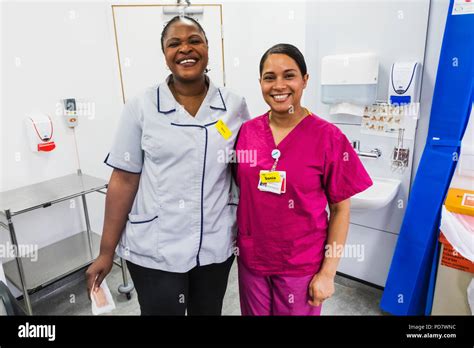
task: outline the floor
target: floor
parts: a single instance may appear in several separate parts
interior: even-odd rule
[[[80,271],[51,286],[32,295],[33,311],[35,315],[92,315],[91,304],[86,293],[84,271]],[[336,291],[332,298],[328,299],[323,306],[322,315],[384,315],[379,307],[382,291],[349,279],[336,275]],[[118,292],[118,287],[122,282],[122,274],[120,267],[114,266],[107,279],[107,283],[110,289],[117,308],[110,315],[140,315],[136,293],[133,292],[131,300],[127,300],[126,296]],[[240,315],[239,296],[238,291],[236,262],[234,263],[230,275],[228,287],[224,301],[223,310],[223,315]]]

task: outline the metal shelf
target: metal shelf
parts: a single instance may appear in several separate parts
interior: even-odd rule
[[[71,174],[34,184],[3,192],[0,192],[0,212],[7,222],[0,221],[0,226],[9,231],[12,244],[17,248],[18,241],[12,217],[38,209],[49,207],[54,204],[78,197],[82,197],[82,208],[86,226],[86,230],[48,246],[38,250],[38,254],[34,261],[30,258],[16,256],[14,260],[8,262],[3,265],[5,274],[10,281],[24,293],[26,312],[31,315],[32,309],[29,293],[34,292],[90,264],[97,256],[100,243],[100,237],[92,232],[90,224],[86,198],[87,194],[94,192],[105,193],[101,191],[109,186],[106,181],[95,177],[83,174],[79,169],[77,174]],[[124,284],[121,288],[129,298],[133,285],[128,283],[124,267],[122,268]]]
[[[74,235],[42,248],[38,249],[37,261],[30,260],[32,258],[22,258],[22,261],[25,274],[26,286],[29,293],[33,293],[38,290],[90,264],[98,255],[100,243],[100,236],[95,233],[91,233],[93,252],[92,256],[89,250],[87,231],[83,231]],[[15,259],[3,264],[6,277],[20,290],[22,286]]]
[[[7,191],[0,192],[0,211],[4,211],[9,210],[11,217],[34,209],[45,207],[63,201],[84,195],[107,187],[107,181],[84,174],[71,174],[65,176],[26,186]]]

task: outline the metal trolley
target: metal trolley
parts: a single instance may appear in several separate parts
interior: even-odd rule
[[[6,222],[0,221],[0,226],[9,231],[12,245],[15,255],[14,259],[3,264],[5,274],[9,281],[18,288],[22,289],[26,311],[29,315],[33,314],[30,298],[31,294],[51,284],[60,279],[81,269],[92,263],[99,254],[100,236],[92,232],[89,217],[86,199],[87,194],[95,192],[106,194],[105,190],[108,185],[106,181],[95,177],[83,174],[79,170],[77,174],[72,174],[35,184],[0,193],[0,218],[4,218]],[[39,249],[34,261],[27,255],[19,255],[20,246],[12,219],[13,217],[36,209],[49,207],[54,204],[72,199],[77,197],[82,197],[82,205],[86,226],[86,230]],[[113,262],[122,268],[123,284],[119,286],[118,291],[130,299],[133,288],[133,282],[128,280],[125,261],[121,259]]]

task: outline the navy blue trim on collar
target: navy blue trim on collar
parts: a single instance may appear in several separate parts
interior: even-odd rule
[[[160,98],[159,85],[157,88],[157,110],[159,113],[168,114],[176,111],[176,107],[168,110],[161,110],[160,102]],[[221,92],[219,88],[216,88],[220,98],[222,104],[221,105],[223,106],[217,106],[209,105],[210,108],[214,110],[218,110],[227,111],[226,105],[224,101],[224,99]]]
[[[160,109],[160,103],[159,86],[157,89],[157,111],[164,114],[168,114],[172,112],[175,112],[176,110],[175,108],[165,111]]]
[[[221,107],[215,107],[211,105],[210,108],[216,110],[220,110],[227,111],[226,106],[224,100],[220,91],[220,88],[217,88],[218,93],[219,91],[220,98],[222,102],[223,108]]]

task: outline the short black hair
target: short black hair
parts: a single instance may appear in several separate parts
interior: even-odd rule
[[[262,74],[264,64],[270,54],[284,54],[288,56],[294,60],[298,66],[301,73],[304,77],[307,73],[307,68],[304,57],[300,50],[296,46],[289,44],[284,43],[280,43],[273,46],[266,51],[261,58],[259,67],[260,77]]]
[[[207,44],[208,40],[206,34],[204,30],[198,21],[191,17],[183,15],[179,16],[179,15],[174,17],[169,21],[167,23],[164,27],[161,34],[161,46],[163,53],[164,51],[164,37],[165,37],[170,26],[174,23],[181,20],[186,19],[190,21],[197,26],[199,30],[203,33]]]

